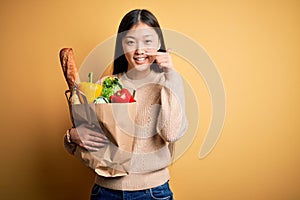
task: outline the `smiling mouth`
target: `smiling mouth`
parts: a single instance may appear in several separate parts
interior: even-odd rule
[[[134,60],[139,61],[143,61],[148,57],[135,57]]]
[[[133,58],[136,64],[138,65],[142,65],[147,63],[149,59],[148,58],[147,56],[143,57],[135,57]]]

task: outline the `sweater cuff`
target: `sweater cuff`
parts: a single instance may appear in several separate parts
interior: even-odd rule
[[[63,138],[64,142],[64,146],[66,151],[72,155],[74,155],[75,150],[76,152],[77,144],[73,143],[69,143],[67,138],[67,134],[68,133],[64,134],[64,140]]]

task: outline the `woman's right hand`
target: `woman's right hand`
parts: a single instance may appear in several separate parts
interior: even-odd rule
[[[109,142],[108,138],[105,136],[102,130],[99,130],[99,128],[95,128],[88,124],[82,124],[76,128],[72,128],[69,133],[70,135],[70,140],[74,143],[75,143],[81,147],[82,147],[88,150],[89,151],[97,151],[101,148],[107,145]]]

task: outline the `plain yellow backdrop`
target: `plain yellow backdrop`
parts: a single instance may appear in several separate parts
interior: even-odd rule
[[[65,152],[62,141],[64,132],[71,126],[64,92],[67,87],[59,64],[58,53],[62,47],[72,47],[75,51],[75,57],[79,66],[94,47],[116,33],[119,22],[125,13],[134,8],[147,8],[156,15],[162,27],[180,32],[193,39],[205,49],[218,68],[226,90],[226,119],[220,139],[212,152],[202,160],[198,159],[199,150],[209,125],[211,107],[209,94],[202,79],[194,75],[188,63],[178,57],[174,56],[176,67],[189,81],[199,103],[201,115],[199,122],[196,136],[183,156],[170,166],[171,176],[171,186],[177,200],[249,200],[293,200],[300,199],[300,128],[298,122],[300,118],[300,69],[299,51],[300,47],[300,1],[236,1],[215,0],[209,1],[132,0],[90,1],[37,1],[0,1],[0,60],[1,102],[0,106],[1,134],[0,195],[2,199],[59,200],[88,199],[94,177],[93,172]],[[193,106],[189,105],[187,110],[191,113]]]

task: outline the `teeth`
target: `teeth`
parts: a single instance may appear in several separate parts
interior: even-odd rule
[[[145,58],[143,57],[141,58],[135,58],[136,60],[141,61],[145,60]]]

